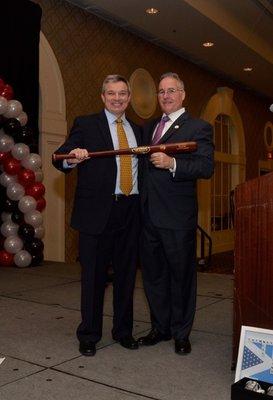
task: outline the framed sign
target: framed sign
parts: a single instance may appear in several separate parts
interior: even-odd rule
[[[144,119],[150,118],[154,113],[156,109],[157,103],[156,87],[153,79],[149,72],[143,68],[139,68],[134,71],[131,76],[129,80],[131,88],[131,103],[132,107],[138,116]]]
[[[256,379],[266,382],[273,383],[273,330],[259,328],[246,326],[242,326],[241,331],[239,350],[236,369],[235,382],[245,377]]]

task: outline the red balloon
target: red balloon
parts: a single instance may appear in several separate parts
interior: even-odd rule
[[[37,182],[32,185],[27,187],[25,193],[25,195],[28,195],[33,197],[37,200],[44,195],[45,191],[45,189],[44,185],[40,182]]]
[[[14,258],[13,254],[11,254],[4,250],[1,250],[0,253],[0,265],[3,266],[9,266],[13,265],[13,258]]]
[[[8,100],[11,100],[12,99],[14,94],[13,89],[10,85],[6,84],[3,89],[0,93],[0,96],[4,97]]]
[[[12,157],[9,157],[3,164],[4,170],[7,174],[12,175],[17,175],[21,168],[21,162],[18,160]]]
[[[33,184],[34,184],[35,180],[35,174],[33,170],[23,168],[19,171],[17,176],[18,180],[19,183],[25,187],[29,186]]]
[[[41,212],[46,206],[46,201],[44,197],[42,197],[37,200],[36,210],[40,211]]]
[[[0,152],[0,164],[3,164],[9,157],[10,159],[10,152]]]

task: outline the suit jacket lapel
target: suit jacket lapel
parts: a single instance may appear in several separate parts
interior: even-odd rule
[[[104,111],[100,111],[102,112],[99,114],[98,124],[99,122],[99,127],[101,131],[102,136],[104,139],[107,147],[105,148],[109,149],[113,149],[114,148],[110,131],[107,119]]]
[[[174,122],[161,138],[161,139],[159,142],[159,144],[164,143],[183,125],[189,117],[189,114],[186,112],[184,112],[178,119],[174,121]]]

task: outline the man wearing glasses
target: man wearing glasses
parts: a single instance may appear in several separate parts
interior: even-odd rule
[[[80,342],[79,351],[83,356],[94,356],[96,351],[96,344],[102,337],[103,302],[107,273],[106,269],[111,261],[114,270],[113,291],[113,307],[114,311],[112,337],[127,349],[138,349],[138,344],[132,336],[133,322],[133,293],[135,280],[139,229],[138,161],[137,156],[122,156],[98,158],[88,158],[88,151],[101,151],[132,147],[141,144],[140,128],[126,118],[125,111],[130,101],[130,87],[126,79],[118,75],[108,75],[103,82],[101,97],[105,107],[99,114],[94,114],[76,118],[69,137],[56,153],[73,153],[77,157],[61,161],[55,162],[54,165],[63,172],[70,172],[77,164],[78,179],[71,222],[72,228],[79,230],[79,259],[82,267],[81,288],[81,310],[82,320],[77,330],[77,336]]]
[[[144,129],[144,144],[169,143],[192,141],[196,141],[198,147],[195,153],[177,153],[172,156],[159,152],[152,154],[150,158],[145,161],[141,202],[143,217],[143,229],[141,239],[141,258],[144,286],[150,308],[152,328],[148,335],[139,339],[139,344],[148,346],[173,338],[175,342],[175,352],[180,355],[191,353],[191,346],[189,338],[194,318],[196,302],[196,234],[198,209],[197,204],[197,179],[202,178],[208,179],[212,176],[214,167],[213,158],[212,126],[201,119],[193,119],[185,110],[183,103],[185,96],[184,84],[176,73],[165,73],[160,79],[158,94],[158,101],[163,113],[162,118],[148,124]]]

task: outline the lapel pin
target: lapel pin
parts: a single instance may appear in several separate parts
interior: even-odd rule
[[[174,128],[174,129],[178,129],[179,127],[179,125],[175,125]]]

